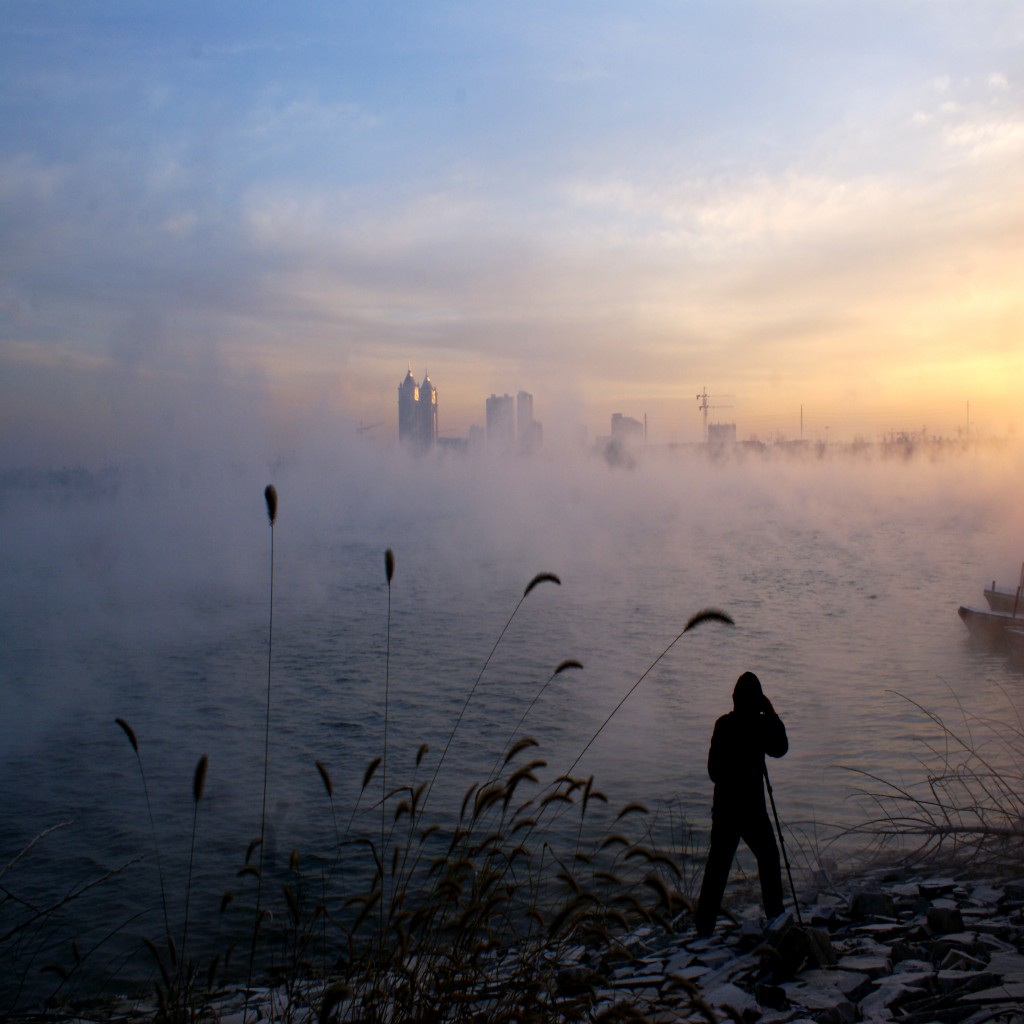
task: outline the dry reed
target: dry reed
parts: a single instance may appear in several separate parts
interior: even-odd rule
[[[876,854],[908,863],[944,862],[978,870],[1017,868],[1024,853],[1024,774],[1019,766],[1024,762],[1024,725],[1011,700],[1008,715],[999,719],[980,716],[960,706],[961,723],[955,727],[908,696],[894,694],[917,709],[933,729],[933,737],[925,741],[925,753],[919,757],[920,776],[912,782],[897,782],[855,767],[846,768],[867,782],[857,793],[876,812],[853,829],[843,829],[840,835],[866,837],[874,843]]]

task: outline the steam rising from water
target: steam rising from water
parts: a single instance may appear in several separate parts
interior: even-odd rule
[[[963,567],[961,589],[933,594],[935,607],[978,600],[985,580],[1015,581],[1024,555],[1017,518],[1022,501],[1021,453],[1015,449],[932,460],[749,460],[714,464],[695,454],[651,454],[631,470],[615,470],[591,456],[500,460],[484,457],[409,460],[401,451],[357,444],[329,457],[306,457],[262,471],[245,466],[122,470],[105,476],[69,479],[5,477],[0,506],[3,583],[0,610],[10,644],[4,747],[26,753],[50,725],[72,719],[83,698],[94,701],[107,681],[90,675],[73,653],[100,637],[144,671],[150,654],[186,636],[218,644],[218,621],[242,607],[257,616],[264,598],[266,522],[261,493],[272,477],[285,509],[277,527],[282,616],[316,613],[347,587],[368,587],[368,569],[350,559],[365,557],[378,577],[381,552],[392,547],[403,564],[394,592],[400,610],[403,575],[423,606],[457,617],[491,598],[508,601],[539,570],[557,571],[566,584],[562,606],[564,654],[594,663],[594,649],[626,671],[618,639],[588,633],[588,623],[619,620],[640,658],[697,609],[714,605],[734,614],[741,632],[759,629],[758,607],[771,601],[779,632],[764,639],[783,646],[794,641],[786,621],[808,611],[800,591],[810,586],[822,610],[850,605],[844,567],[883,598],[899,578],[924,588],[938,580],[949,536],[959,538]],[[826,557],[798,579],[787,579],[811,537]],[[722,651],[722,680],[743,667],[727,646]],[[328,554],[338,539],[346,544],[345,561]],[[339,631],[362,627],[338,622]]]
[[[115,719],[130,723],[146,766],[165,866],[187,863],[194,765],[209,753],[203,820],[216,824],[215,834],[200,835],[198,892],[215,903],[259,824],[267,615],[267,484],[276,487],[274,646],[275,707],[271,734],[268,857],[328,848],[334,835],[323,800],[326,770],[339,807],[351,807],[362,770],[381,751],[388,582],[380,559],[393,549],[388,780],[408,778],[421,743],[431,745],[423,770],[430,771],[490,649],[530,580],[543,571],[558,574],[560,587],[537,587],[528,595],[475,692],[431,803],[438,809],[459,801],[468,780],[486,777],[509,731],[558,666],[574,658],[585,667],[555,677],[524,724],[556,775],[587,749],[576,771],[593,774],[614,801],[676,802],[697,828],[706,827],[710,789],[705,770],[708,738],[740,672],[755,669],[790,731],[791,752],[771,773],[786,824],[813,829],[855,813],[844,802],[852,782],[836,765],[857,765],[891,776],[914,771],[923,721],[895,690],[938,712],[954,711],[966,694],[978,714],[1002,714],[1016,671],[999,656],[972,646],[955,614],[958,602],[979,602],[984,582],[1015,582],[1021,563],[1022,452],[1011,449],[942,458],[708,461],[700,453],[648,455],[627,471],[587,457],[410,459],[403,452],[361,445],[262,467],[219,465],[125,469],[106,476],[5,476],[0,501],[0,673],[4,686],[0,841],[9,854],[54,822],[74,818],[33,884],[120,863],[150,850],[130,745]],[[691,630],[627,701],[589,749],[586,744],[638,677],[695,612],[720,607],[737,626]],[[124,920],[153,898],[150,865],[125,874]]]

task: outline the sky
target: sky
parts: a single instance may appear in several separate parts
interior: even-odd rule
[[[494,2],[166,3],[0,0],[0,465],[103,465],[161,448],[284,451],[305,438],[364,432],[386,442],[397,435],[397,387],[408,369],[438,387],[440,434],[456,438],[483,421],[486,396],[528,390],[547,437],[606,433],[612,412],[647,419],[651,442],[700,441],[703,427],[696,395],[708,389],[712,422],[736,422],[738,438],[876,439],[891,430],[1006,437],[1024,429],[1024,10],[1018,2],[783,0],[776,2]]]

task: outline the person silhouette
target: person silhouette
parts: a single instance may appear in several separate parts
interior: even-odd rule
[[[766,696],[756,675],[748,670],[739,677],[733,691],[734,710],[718,719],[713,730],[708,760],[708,773],[714,784],[710,846],[697,907],[696,924],[698,937],[708,937],[713,932],[739,840],[743,840],[756,857],[763,905],[769,922],[784,911],[779,852],[764,796],[765,754],[778,759],[788,752],[788,739],[784,725]]]

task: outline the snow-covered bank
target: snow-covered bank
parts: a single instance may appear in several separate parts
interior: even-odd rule
[[[821,1024],[853,1024],[858,1021],[897,1021],[901,1024],[1024,1022],[1024,878],[972,878],[956,875],[880,873],[838,884],[801,905],[802,927],[791,922],[765,934],[755,906],[720,926],[713,939],[697,939],[685,914],[675,935],[652,927],[631,934],[618,955],[596,957],[581,946],[557,974],[566,1020],[615,1019],[646,1020],[659,1024],[696,1019],[788,1024],[812,1020]],[[323,983],[289,999],[285,991],[262,988],[249,993],[248,1019],[316,1022],[321,1018]],[[99,1008],[55,1011],[44,1019],[68,1022],[151,1021],[157,1014],[156,1005],[114,1001]],[[217,993],[195,1018],[227,1024],[242,1024],[245,1000],[243,989]],[[452,1019],[502,1020],[488,1011],[497,1004],[493,993],[482,992],[472,1008],[460,1004]],[[364,1020],[364,1008],[339,999],[327,1020]]]

